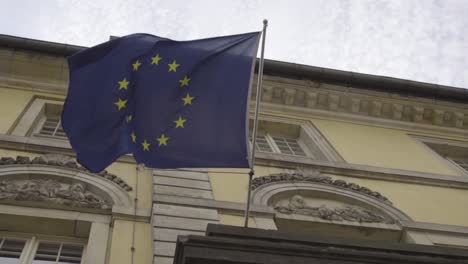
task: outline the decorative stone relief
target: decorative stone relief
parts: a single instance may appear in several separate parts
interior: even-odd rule
[[[284,214],[296,214],[320,218],[320,219],[332,221],[343,221],[363,223],[381,223],[392,224],[395,222],[379,214],[363,208],[356,206],[345,205],[332,207],[325,204],[318,206],[312,206],[306,203],[303,197],[299,195],[294,195],[289,200],[288,206],[275,206],[274,209],[278,212]]]
[[[407,99],[406,95],[400,96],[395,94],[387,95],[377,92],[368,91],[363,93],[364,90],[340,85],[333,85],[322,83],[318,86],[322,88],[317,89],[306,82],[305,80],[303,84],[292,83],[287,79],[283,78],[274,80],[267,76],[265,82],[275,86],[274,95],[271,87],[265,88],[265,94],[262,98],[263,102],[313,109],[352,114],[362,116],[368,116],[381,119],[394,120],[409,123],[413,123],[463,129],[468,130],[468,110],[459,103],[453,103],[445,105],[434,104],[433,100],[429,100],[421,98]],[[411,118],[405,118],[404,111],[405,108],[412,109]],[[306,96],[303,99],[294,95],[304,92]],[[431,114],[427,115],[422,113],[433,112],[438,116],[436,117]],[[446,117],[442,119],[438,118],[441,114]],[[367,103],[372,107],[364,107]],[[279,81],[281,85],[276,84]]]
[[[285,172],[281,173],[273,174],[266,176],[255,178],[252,181],[251,189],[254,190],[259,187],[263,185],[275,182],[310,182],[323,184],[330,185],[350,190],[364,194],[375,198],[390,204],[392,203],[384,196],[379,193],[380,192],[373,191],[365,187],[360,186],[354,183],[349,183],[343,180],[334,180],[328,176],[321,175],[319,171],[315,170],[304,172],[297,171],[293,172]]]
[[[76,169],[81,171],[85,171],[89,172],[87,169],[80,165],[72,158],[64,155],[54,154],[46,154],[41,156],[36,157],[31,160],[29,157],[23,156],[17,156],[16,159],[11,157],[4,157],[0,158],[0,166],[4,165],[25,164],[38,164],[69,168],[72,169]],[[113,174],[109,173],[105,170],[93,175],[105,178],[117,184],[126,191],[131,191],[132,187],[127,184],[124,180]]]
[[[71,183],[73,184],[62,183],[55,180],[34,179],[32,180],[8,180],[0,181],[0,201],[28,201],[41,202],[74,207],[83,208],[110,209],[111,205],[98,195],[88,190],[86,185],[82,183]]]

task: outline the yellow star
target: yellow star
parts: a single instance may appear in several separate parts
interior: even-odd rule
[[[168,72],[172,72],[170,71],[176,72],[177,67],[181,66],[179,65],[181,64],[177,64],[176,61],[177,60],[172,60],[174,61],[170,64],[168,64],[169,68]]]
[[[119,86],[119,90],[122,89],[128,90],[126,89],[128,89],[128,85],[129,83],[126,79],[125,77],[124,79],[118,82]]]
[[[154,64],[158,65],[160,60],[162,59],[159,55],[158,53],[157,55],[151,58],[152,60],[151,64],[153,65]]]
[[[132,122],[133,116],[131,115],[127,115],[126,117],[126,121],[128,124],[131,120]]]
[[[176,128],[182,127],[183,129],[184,127],[184,123],[188,120],[181,118],[183,117],[179,116],[179,119],[173,122],[177,123],[176,124]]]
[[[180,87],[188,86],[189,82],[191,79],[186,76],[181,80],[179,80],[180,84]]]
[[[139,67],[140,67],[141,63],[138,59],[133,65],[132,63],[133,67],[133,71],[138,71]]]
[[[143,147],[144,152],[145,151],[149,151],[149,146],[152,144],[150,144],[145,140],[144,139],[143,143],[141,143]]]
[[[158,138],[157,139],[159,143],[159,146],[163,145],[166,146],[167,144],[168,139],[169,141],[169,137],[167,137],[163,134]]]
[[[184,101],[184,106],[187,105],[191,105],[192,103],[192,99],[193,101],[194,97],[192,97],[187,93],[186,97],[181,99]]]
[[[132,142],[136,143],[136,136],[134,132],[131,133]]]
[[[117,102],[113,103],[118,107],[118,110],[122,110],[121,109],[126,107],[127,100],[122,100],[119,98]]]

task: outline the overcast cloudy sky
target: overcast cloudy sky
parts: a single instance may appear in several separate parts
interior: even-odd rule
[[[144,32],[179,40],[185,40],[261,30],[263,18],[269,18],[266,58],[317,66],[421,81],[468,88],[468,0],[303,0],[276,1],[272,0],[172,0],[165,1],[141,0],[0,0],[0,34],[5,34],[78,45],[91,46],[108,40],[110,35],[120,36],[137,32]]]

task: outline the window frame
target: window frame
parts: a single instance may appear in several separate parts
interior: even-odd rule
[[[267,116],[260,115],[258,122],[277,123],[290,126],[294,126],[300,129],[300,135],[295,139],[306,156],[286,154],[276,151],[278,149],[276,143],[268,141],[270,147],[274,146],[273,152],[259,151],[258,147],[256,150],[261,154],[270,154],[275,156],[274,159],[281,159],[281,156],[300,158],[297,162],[301,163],[300,159],[312,159],[325,162],[333,162],[346,163],[346,162],[337,151],[315,126],[311,120],[303,120],[279,117]],[[262,131],[259,129],[256,136],[263,135],[276,136],[266,131]],[[249,129],[248,134],[250,139],[249,142],[250,147],[252,147],[251,134],[251,129]],[[253,123],[253,116],[251,116],[248,121]],[[278,137],[284,137],[281,133]]]
[[[25,259],[27,256],[27,250],[24,249],[30,249],[30,240],[27,239],[23,237],[18,236],[4,235],[1,232],[0,235],[0,249],[2,245],[2,242],[5,240],[18,240],[25,241],[24,247],[23,248],[18,259],[18,263],[20,264],[24,263]]]
[[[458,160],[452,156],[443,154],[439,152],[428,144],[446,145],[455,148],[460,148],[468,150],[468,142],[446,139],[429,137],[417,135],[409,135],[413,138],[420,143],[427,149],[436,157],[448,166],[454,169],[459,172],[463,176],[468,176],[468,170],[460,166],[454,159]],[[463,162],[468,162],[468,158],[467,160]]]
[[[63,108],[64,101],[59,99],[53,98],[45,98],[34,96],[30,101],[14,124],[7,133],[8,134],[16,136],[31,137],[37,136],[43,138],[47,138],[56,139],[60,141],[66,140],[66,138],[62,139],[63,138],[52,137],[45,135],[40,135],[39,133],[45,122],[47,118],[46,107],[58,107]]]
[[[256,143],[257,143],[256,147],[256,151],[266,153],[272,153],[291,156],[302,157],[314,157],[311,152],[307,147],[300,139],[301,138],[290,138],[280,135],[273,135],[269,133],[264,133],[262,134],[258,134]],[[304,154],[305,155],[298,155],[293,152],[293,154],[290,154],[282,152],[280,148],[278,146],[276,141],[273,137],[278,137],[278,138],[294,140],[297,143]],[[271,151],[266,151],[262,150],[258,147],[258,141],[259,137],[263,137],[267,143],[270,148]],[[289,145],[288,143],[288,147],[291,148]]]
[[[36,234],[18,233],[4,232],[0,232],[0,239],[21,240],[25,241],[25,244],[18,260],[18,264],[32,264],[34,260],[38,247],[41,242],[55,243],[75,245],[80,245],[84,247],[82,252],[80,264],[85,264],[86,253],[87,249],[88,239],[68,237],[55,236],[51,236]],[[61,262],[55,262],[59,264]]]
[[[37,125],[34,129],[34,130],[31,136],[48,138],[60,140],[68,140],[65,134],[65,136],[56,135],[57,131],[60,130],[61,125],[61,121],[59,117],[57,124],[55,126],[54,131],[51,135],[43,134],[42,131],[43,130],[46,123],[51,118],[46,115],[40,117],[40,120]],[[63,131],[63,127],[61,130]]]
[[[463,173],[468,175],[468,158],[465,162],[465,160],[461,160],[448,156],[444,158],[449,161],[452,165],[456,167],[463,172]],[[461,162],[466,163],[467,168],[465,168],[461,165],[458,163]]]
[[[87,244],[82,242],[74,242],[59,240],[53,240],[49,238],[49,239],[36,238],[36,243],[34,243],[32,253],[31,264],[32,262],[33,264],[34,259],[36,256],[37,251],[41,242],[51,243],[55,243],[60,244],[59,250],[56,258],[60,259],[61,250],[62,250],[64,244],[71,245],[79,245],[83,246],[83,251],[82,251],[80,264],[84,264],[84,262],[86,254],[86,248]],[[59,264],[58,260],[56,260],[56,263]],[[31,263],[26,263],[26,264],[30,264]]]

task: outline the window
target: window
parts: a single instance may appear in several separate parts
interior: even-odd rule
[[[40,130],[38,134],[42,136],[54,137],[58,139],[67,139],[65,132],[63,130],[60,119],[56,117],[46,117]]]
[[[0,263],[9,264],[14,264],[19,263],[19,260],[26,243],[26,241],[24,240],[11,239],[3,238],[0,237]]]
[[[468,159],[463,159],[465,160],[454,158],[447,158],[456,164],[461,169],[467,172],[468,172]]]
[[[66,264],[82,263],[85,248],[85,244],[46,240],[41,240],[36,237],[32,237],[28,239],[21,239],[0,237],[0,264]]]
[[[256,150],[262,152],[279,153],[288,155],[303,156],[307,156],[303,148],[297,139],[284,137],[280,136],[272,136],[269,134],[265,134],[263,135],[258,135],[256,142]]]
[[[77,245],[55,242],[44,242],[40,241],[38,247],[36,251],[34,259],[32,263],[35,264],[63,263],[81,263],[84,246],[82,245]]]
[[[296,122],[289,120],[285,120],[285,122],[279,121],[259,120],[258,126],[257,137],[255,147],[259,153],[267,153],[310,158],[315,160],[330,161],[342,161],[341,157],[337,154],[329,144],[313,125],[304,122]],[[253,121],[250,119],[250,131],[252,131]],[[252,141],[252,135],[250,135],[250,141]],[[278,155],[277,158],[282,159]]]
[[[17,136],[34,136],[65,140],[67,139],[60,122],[63,105],[63,102],[55,100],[39,98],[40,97],[34,97],[25,109],[23,113],[20,117],[16,125],[9,130],[9,134]]]
[[[33,132],[33,136],[39,136],[52,138],[57,139],[66,140],[67,138],[63,130],[61,123],[61,119],[62,105],[54,104],[45,104],[42,111],[43,113],[38,117],[36,129]]]
[[[433,138],[418,136],[413,136],[423,143],[426,146],[436,153],[435,154],[446,161],[449,165],[454,167],[459,170],[463,174],[468,175],[468,142],[441,139]]]
[[[278,136],[273,136],[272,138],[275,144],[278,148],[279,150],[282,154],[286,154],[300,156],[306,156],[305,152],[304,152],[299,143],[296,139],[287,138]]]

